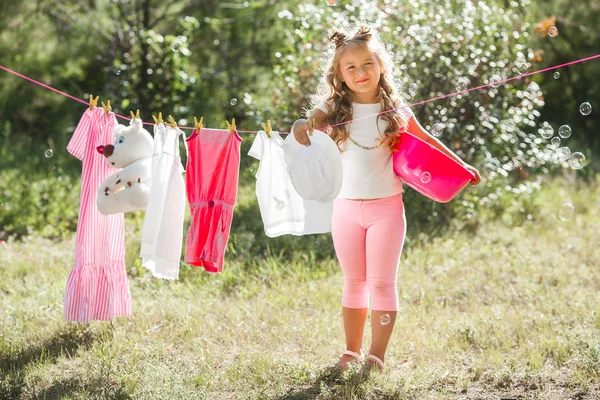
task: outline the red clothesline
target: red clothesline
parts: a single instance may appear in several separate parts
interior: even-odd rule
[[[485,88],[493,85],[495,86],[533,75],[584,62],[600,58],[600,54],[595,55],[565,63],[535,71],[518,75],[513,77],[474,87],[464,90],[405,105],[389,110],[340,123],[332,125],[330,127],[339,126],[363,119],[395,111],[404,108],[408,108],[458,95]],[[74,100],[79,102],[88,106],[89,103],[52,87],[43,83],[26,76],[1,65],[0,69],[26,80]],[[125,120],[130,120],[131,118],[115,113],[116,116]],[[257,131],[251,131],[237,130],[238,133],[257,133]],[[185,129],[194,130],[195,127],[182,126],[178,128]],[[154,124],[150,122],[143,122],[143,124],[152,126]],[[279,132],[284,134],[290,132]]]
[[[41,262],[41,260],[34,257],[30,257],[26,255],[16,252],[15,252],[10,249],[5,241],[0,239],[0,245],[2,245],[9,253],[28,259],[34,261]]]

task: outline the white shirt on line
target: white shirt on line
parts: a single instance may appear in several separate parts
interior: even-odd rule
[[[267,136],[265,131],[258,131],[248,154],[260,161],[256,176],[256,194],[265,232],[268,237],[275,237],[287,234],[300,236],[309,234],[326,233],[331,231],[331,219],[333,211],[333,201],[327,202],[309,201],[302,198],[296,191],[290,179],[285,160],[284,153],[286,144],[278,132],[270,132],[271,138]]]

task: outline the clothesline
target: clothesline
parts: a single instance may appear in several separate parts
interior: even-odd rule
[[[530,76],[584,62],[600,58],[600,53],[592,56],[587,57],[568,62],[539,70],[526,73],[516,76],[496,81],[436,97],[405,105],[395,108],[348,121],[330,125],[332,127],[344,125],[363,119],[370,118],[405,108],[411,108],[420,105],[458,95],[485,88],[492,86],[496,86]],[[79,102],[87,106],[90,104],[83,100],[54,88],[41,82],[12,70],[0,64],[0,69],[52,91]],[[239,133],[256,134],[258,131],[236,130]],[[128,121],[132,118],[115,113],[117,117]],[[195,127],[180,126],[179,129],[195,130]],[[152,126],[156,124],[149,122],[143,122],[144,125]],[[279,132],[283,134],[289,134],[289,132]],[[212,129],[210,128],[202,128],[205,129]]]
[[[28,259],[32,261],[42,262],[40,259],[33,257],[28,256],[24,254],[19,253],[14,251],[9,248],[7,243],[3,240],[0,239],[0,245],[5,248],[8,252],[18,256],[24,258]]]

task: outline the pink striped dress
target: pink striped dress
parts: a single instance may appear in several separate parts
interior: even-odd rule
[[[116,121],[114,113],[107,115],[102,108],[98,107],[84,113],[67,147],[68,151],[82,162],[82,179],[80,203],[75,251],[75,264],[68,277],[64,306],[65,320],[83,322],[94,320],[110,320],[115,316],[131,315],[131,301],[125,265],[124,224],[124,213],[105,216],[99,213],[96,203],[97,188],[105,179],[116,171],[96,149],[97,146],[115,143],[113,134]]]

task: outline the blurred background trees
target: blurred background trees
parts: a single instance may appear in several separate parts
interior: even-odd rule
[[[0,64],[86,101],[91,93],[111,102],[114,111],[123,114],[139,108],[145,121],[152,121],[151,114],[173,115],[180,125],[191,125],[194,116],[204,116],[205,126],[225,129],[225,119],[235,118],[240,130],[256,131],[269,118],[277,130],[288,131],[291,123],[309,108],[330,48],[327,42],[328,29],[366,23],[378,30],[396,59],[396,76],[407,102],[416,102],[597,54],[600,42],[598,30],[594,27],[600,15],[598,2],[557,0],[545,2],[513,1],[416,0],[408,3],[394,0],[302,1],[177,1],[127,0],[70,2],[57,0],[20,1],[4,2],[0,22]],[[440,226],[473,227],[486,218],[504,217],[508,209],[518,210],[505,220],[514,225],[535,217],[532,194],[547,175],[566,174],[591,178],[600,168],[592,155],[600,149],[598,110],[600,106],[600,59],[560,69],[556,80],[552,71],[414,107],[414,113],[429,130],[436,124],[442,127],[440,139],[482,172],[486,184],[467,190],[450,204],[436,204],[408,189],[406,195],[409,230],[431,233]],[[85,106],[0,70],[0,204],[0,236],[40,233],[52,237],[63,237],[75,229],[80,165],[63,150]],[[234,247],[256,250],[308,245],[312,239],[268,241],[264,236],[256,202],[239,205],[231,234]],[[562,139],[561,145],[583,153],[591,163],[578,171],[570,168],[568,160],[556,158],[556,149],[538,133],[546,121],[556,136],[560,125],[570,125],[573,136]],[[246,155],[254,136],[244,135],[240,188],[253,186],[257,162]],[[582,117],[578,106],[585,100],[597,109]],[[548,27],[555,26],[559,35],[549,36]],[[52,148],[55,155],[47,159],[43,152]]]

